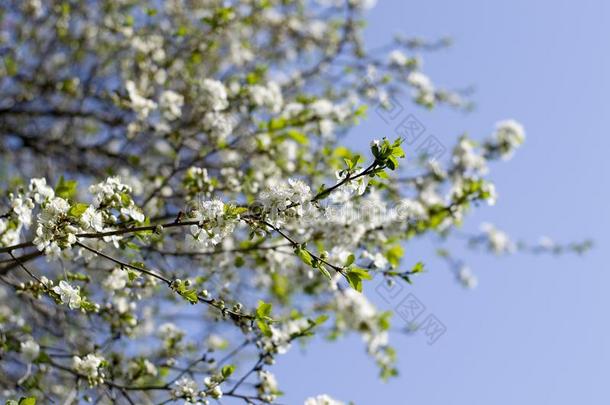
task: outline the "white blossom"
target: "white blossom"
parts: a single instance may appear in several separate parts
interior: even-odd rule
[[[103,284],[104,288],[112,291],[116,290],[120,290],[126,287],[127,283],[129,280],[129,276],[128,272],[124,270],[116,267],[104,281]]]
[[[47,199],[55,197],[55,194],[53,188],[48,186],[45,178],[34,178],[30,180],[29,190],[31,195],[36,203],[40,204]]]
[[[91,229],[97,232],[100,232],[104,230],[103,216],[101,212],[97,211],[93,206],[89,206],[81,216],[81,222],[83,229],[88,230],[86,229]]]
[[[485,235],[486,235],[489,247],[494,253],[498,254],[509,253],[514,251],[515,247],[513,243],[505,232],[497,229],[493,224],[487,223],[481,224],[481,229]]]
[[[73,367],[75,371],[88,377],[89,381],[91,385],[95,385],[99,384],[103,382],[103,375],[99,369],[103,362],[104,358],[95,354],[91,353],[83,357],[75,356],[73,358]]]
[[[150,112],[156,108],[157,104],[152,100],[146,98],[141,95],[138,91],[134,82],[132,81],[126,81],[126,87],[131,103],[131,107],[137,114],[140,119],[145,119],[149,116]]]
[[[502,158],[506,160],[512,157],[513,151],[525,141],[525,130],[521,124],[514,120],[505,120],[497,123],[496,125],[495,138],[501,145],[505,145],[505,148],[501,152]]]
[[[26,361],[31,362],[37,358],[38,358],[40,351],[40,347],[33,339],[29,339],[20,343],[20,347],[22,355]]]
[[[283,105],[283,97],[279,85],[274,82],[268,82],[266,86],[260,85],[256,85],[250,86],[249,90],[251,99],[254,104],[259,107],[265,107],[274,112],[279,112]]]
[[[203,101],[209,110],[214,111],[219,111],[223,110],[227,108],[229,104],[227,98],[227,92],[224,84],[219,81],[211,79],[204,79],[201,85],[201,89]]]
[[[161,93],[159,100],[159,105],[161,110],[163,114],[166,119],[171,121],[179,118],[182,114],[182,108],[184,104],[184,97],[180,94],[170,90],[166,90]]]
[[[321,395],[317,395],[319,396],[309,398],[305,400],[304,405],[343,405],[343,402],[338,401],[325,394]]]
[[[79,287],[75,288],[65,281],[61,280],[58,286],[56,286],[52,289],[55,293],[59,295],[61,300],[63,304],[68,305],[72,309],[76,309],[80,307],[82,299],[79,292]]]
[[[478,284],[478,280],[476,276],[472,273],[471,269],[467,266],[463,266],[458,270],[457,277],[459,282],[466,288],[472,289],[476,288]]]
[[[407,65],[409,60],[407,57],[402,51],[398,50],[394,50],[389,54],[389,58],[390,64],[401,67]]]

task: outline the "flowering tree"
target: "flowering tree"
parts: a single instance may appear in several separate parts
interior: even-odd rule
[[[524,129],[515,121],[500,121],[487,139],[477,142],[465,136],[458,139],[448,163],[416,155],[399,139],[374,139],[367,154],[358,155],[341,141],[366,113],[366,105],[389,105],[390,97],[403,93],[425,109],[444,104],[456,109],[469,106],[458,93],[439,89],[422,72],[419,54],[445,45],[398,37],[386,48],[368,51],[362,42],[362,11],[373,4],[370,0],[165,0],[70,0],[5,0],[0,6],[0,151],[2,158],[0,229],[0,343],[0,385],[12,404],[88,401],[119,404],[206,403],[223,398],[249,404],[274,403],[282,394],[270,367],[294,343],[319,333],[334,339],[348,333],[360,334],[383,379],[396,375],[395,353],[388,341],[391,313],[377,310],[361,292],[370,278],[411,281],[426,262],[403,263],[403,245],[416,237],[452,238],[470,209],[480,203],[494,204],[496,193],[486,177],[488,162],[508,158],[524,140]],[[468,246],[481,245],[498,255],[522,249],[537,252],[583,251],[589,244],[558,246],[548,241],[535,247],[515,243],[492,225],[484,225],[481,235],[467,235]],[[449,251],[439,250],[463,285],[473,287],[477,279]],[[323,395],[306,400],[307,405],[341,403]]]

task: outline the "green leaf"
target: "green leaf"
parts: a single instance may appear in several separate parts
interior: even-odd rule
[[[310,253],[306,250],[299,247],[295,249],[295,252],[300,259],[306,264],[310,266],[312,266],[312,257]]]
[[[320,325],[324,323],[328,320],[329,316],[324,314],[319,316],[314,320],[314,321],[316,325]]]
[[[289,137],[298,143],[302,145],[306,145],[310,142],[306,135],[299,131],[293,129],[289,129],[286,133],[288,137]]]
[[[345,267],[348,267],[352,265],[355,261],[355,256],[352,254],[350,254],[347,259],[345,265]]]
[[[404,250],[401,245],[395,245],[386,251],[385,256],[388,260],[392,267],[397,267],[400,263],[401,259],[404,255]]]
[[[271,317],[270,317],[272,309],[272,304],[266,302],[262,300],[258,300],[258,305],[256,310],[256,314],[257,318],[265,320],[271,320]]]
[[[272,336],[272,332],[269,325],[265,321],[261,320],[258,320],[256,323],[259,328],[264,336],[269,337],[271,337]]]
[[[352,288],[359,292],[362,292],[362,281],[361,277],[357,273],[349,272],[345,275],[349,283]]]
[[[181,296],[191,303],[191,304],[195,304],[199,302],[198,296],[196,290],[192,289],[186,289],[180,292],[179,292]]]
[[[76,195],[77,191],[77,180],[65,180],[63,176],[61,176],[58,183],[55,188],[56,195],[62,198],[67,199],[72,199]]]
[[[332,280],[332,277],[329,271],[325,268],[323,264],[320,264],[317,268],[324,276],[330,280]]]
[[[225,366],[221,369],[221,373],[224,379],[226,379],[232,375],[235,370],[235,366],[233,365],[229,365]]]
[[[359,292],[362,292],[362,280],[367,279],[365,280],[370,280],[372,277],[367,270],[360,268],[353,268],[345,274],[347,279],[350,286]]]
[[[89,206],[89,204],[83,203],[74,203],[70,208],[68,212],[68,216],[69,215],[76,218],[80,218],[85,211],[86,211]]]
[[[411,274],[415,274],[420,273],[424,271],[424,266],[423,262],[417,262],[413,267],[411,270]]]

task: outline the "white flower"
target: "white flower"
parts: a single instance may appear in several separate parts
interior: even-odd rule
[[[409,199],[403,199],[398,205],[396,209],[397,216],[396,220],[418,220],[423,219],[427,217],[427,212],[424,206],[418,201],[413,200]]]
[[[288,179],[288,183],[292,190],[292,194],[289,199],[294,202],[303,203],[307,202],[312,198],[311,191],[310,187],[304,182],[300,180],[296,179]]]
[[[280,111],[283,105],[283,97],[279,85],[274,82],[269,82],[266,86],[258,85],[249,86],[249,92],[252,102],[259,107],[266,107],[271,111],[276,113]]]
[[[46,183],[46,178],[34,178],[30,180],[29,190],[36,203],[40,204],[48,198],[53,198],[55,195],[53,188],[49,187]]]
[[[104,360],[104,358],[95,354],[91,353],[82,358],[77,356],[73,356],[73,367],[75,371],[88,377],[91,385],[96,385],[103,381],[103,375],[100,373],[99,368]]]
[[[414,72],[410,72],[407,78],[408,83],[418,89],[423,91],[430,92],[434,89],[432,83],[428,77],[422,73],[417,71],[412,71]]]
[[[212,111],[219,111],[223,110],[227,108],[229,104],[227,98],[227,92],[224,84],[219,81],[211,79],[204,79],[201,85],[201,89],[204,102],[208,109]]]
[[[367,250],[362,253],[363,258],[370,259],[372,262],[373,266],[379,269],[385,268],[388,264],[388,261],[386,257],[380,252],[379,252],[375,254],[370,254]]]
[[[68,210],[70,209],[69,203],[61,197],[53,197],[44,204],[41,212],[38,216],[38,223],[36,231],[36,236],[33,241],[39,251],[44,251],[48,257],[57,257],[61,253],[61,249],[72,246],[76,241],[76,235],[80,230],[66,220]]]
[[[185,333],[174,324],[170,322],[168,322],[159,326],[158,331],[158,335],[161,339],[166,340],[175,340],[181,338]]]
[[[476,276],[472,272],[468,266],[462,266],[459,270],[457,274],[458,279],[461,284],[465,287],[469,289],[475,289],[478,284],[478,280]]]
[[[471,170],[484,175],[487,171],[486,159],[475,150],[473,141],[463,136],[453,150],[453,162],[467,170]]]
[[[221,350],[227,348],[228,344],[227,340],[220,336],[216,334],[210,334],[206,340],[206,343],[209,348],[213,350]]]
[[[179,380],[174,383],[175,387],[172,389],[171,394],[173,398],[180,398],[191,399],[195,397],[198,391],[198,387],[196,383],[192,379],[185,376]]]
[[[132,206],[121,208],[120,210],[121,214],[122,214],[138,222],[142,222],[146,219],[145,218],[144,214],[141,212],[139,208],[134,205],[130,205]]]
[[[203,117],[202,123],[205,129],[210,133],[211,137],[219,140],[223,140],[230,135],[233,129],[233,122],[231,118],[226,114],[218,112],[213,111],[211,112],[207,112]]]
[[[305,400],[304,405],[343,405],[343,402],[338,401],[334,399],[327,395],[323,394],[324,395],[317,395],[319,396],[309,398]]]
[[[40,348],[39,346],[34,340],[30,339],[25,341],[20,344],[21,353],[26,361],[30,362],[36,359],[39,356]]]
[[[488,241],[488,246],[494,253],[498,254],[509,253],[514,251],[515,247],[513,243],[507,234],[497,229],[494,225],[487,223],[481,224],[481,229],[487,237]]]
[[[168,120],[174,120],[178,118],[182,115],[182,108],[184,104],[184,98],[182,95],[170,90],[166,90],[161,93],[159,100],[160,108],[164,116]]]
[[[389,58],[390,64],[397,66],[404,66],[408,64],[408,59],[407,57],[402,51],[398,50],[394,50],[389,54]]]
[[[258,376],[261,386],[264,387],[263,391],[270,392],[276,392],[278,389],[278,384],[276,379],[274,375],[270,372],[265,370],[258,371]]]
[[[115,176],[116,177],[109,177],[102,182],[89,186],[89,192],[94,195],[93,201],[95,206],[98,207],[103,204],[110,207],[114,207],[121,203],[122,194],[130,194],[133,190],[127,185],[122,183],[119,177]]]
[[[31,224],[32,220],[32,209],[35,207],[31,199],[23,197],[15,197],[11,196],[11,206],[12,210],[17,216],[19,222],[28,228]]]
[[[325,117],[333,113],[334,109],[332,102],[326,99],[319,99],[309,105],[309,108],[319,117]]]
[[[68,305],[72,309],[76,309],[80,307],[82,299],[79,293],[79,287],[75,288],[65,281],[61,280],[58,286],[56,286],[52,289],[56,294],[60,295],[61,303]]]
[[[81,219],[81,223],[84,229],[92,229],[98,232],[104,231],[103,218],[102,213],[97,211],[93,206],[89,206],[82,215],[80,219]]]
[[[115,268],[105,280],[104,279],[103,285],[106,289],[111,290],[120,290],[124,288],[129,280],[128,272],[119,268]]]
[[[221,385],[216,385],[210,390],[209,394],[212,398],[217,399],[218,399],[222,398],[223,394],[222,390],[220,386]]]
[[[156,366],[148,360],[146,359],[144,359],[143,364],[145,373],[148,375],[152,376],[156,376],[158,373]]]
[[[155,109],[158,106],[155,102],[144,97],[139,94],[135,84],[133,81],[126,81],[126,87],[131,103],[131,107],[137,114],[140,119],[144,119],[147,118],[151,111]]]
[[[525,141],[525,132],[523,126],[515,120],[505,120],[497,123],[496,126],[495,138],[503,147],[501,151],[501,157],[506,160],[511,157],[515,149]]]

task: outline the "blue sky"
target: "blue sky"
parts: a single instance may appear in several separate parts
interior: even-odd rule
[[[319,392],[361,405],[394,404],[610,404],[610,326],[608,320],[610,274],[605,260],[609,226],[607,176],[610,172],[608,125],[610,84],[605,75],[610,67],[610,3],[601,0],[567,1],[542,1],[428,0],[424,1],[382,0],[370,11],[366,41],[372,46],[385,43],[395,32],[432,38],[449,35],[456,41],[452,49],[425,56],[425,70],[438,84],[450,87],[476,86],[476,110],[467,115],[446,109],[429,112],[407,106],[433,135],[449,146],[462,131],[478,139],[489,134],[497,120],[515,117],[527,130],[527,141],[510,162],[493,165],[491,175],[501,196],[496,207],[478,209],[466,222],[465,229],[477,229],[480,222],[488,220],[518,238],[534,242],[543,234],[563,242],[593,237],[596,248],[585,256],[546,257],[521,255],[499,258],[465,250],[458,242],[450,247],[468,262],[479,278],[479,287],[472,292],[461,289],[443,265],[433,258],[431,244],[420,243],[409,247],[407,261],[425,260],[429,271],[409,289],[446,326],[447,332],[433,345],[428,345],[424,336],[391,336],[399,354],[401,375],[387,384],[377,380],[376,371],[357,336],[332,343],[317,341],[304,352],[297,349],[280,358],[275,371],[287,395],[282,402],[294,405]],[[373,138],[391,135],[392,128],[373,114],[352,136],[363,148]],[[368,292],[381,309],[391,309],[369,288]],[[396,326],[401,326],[400,318],[395,317]]]

